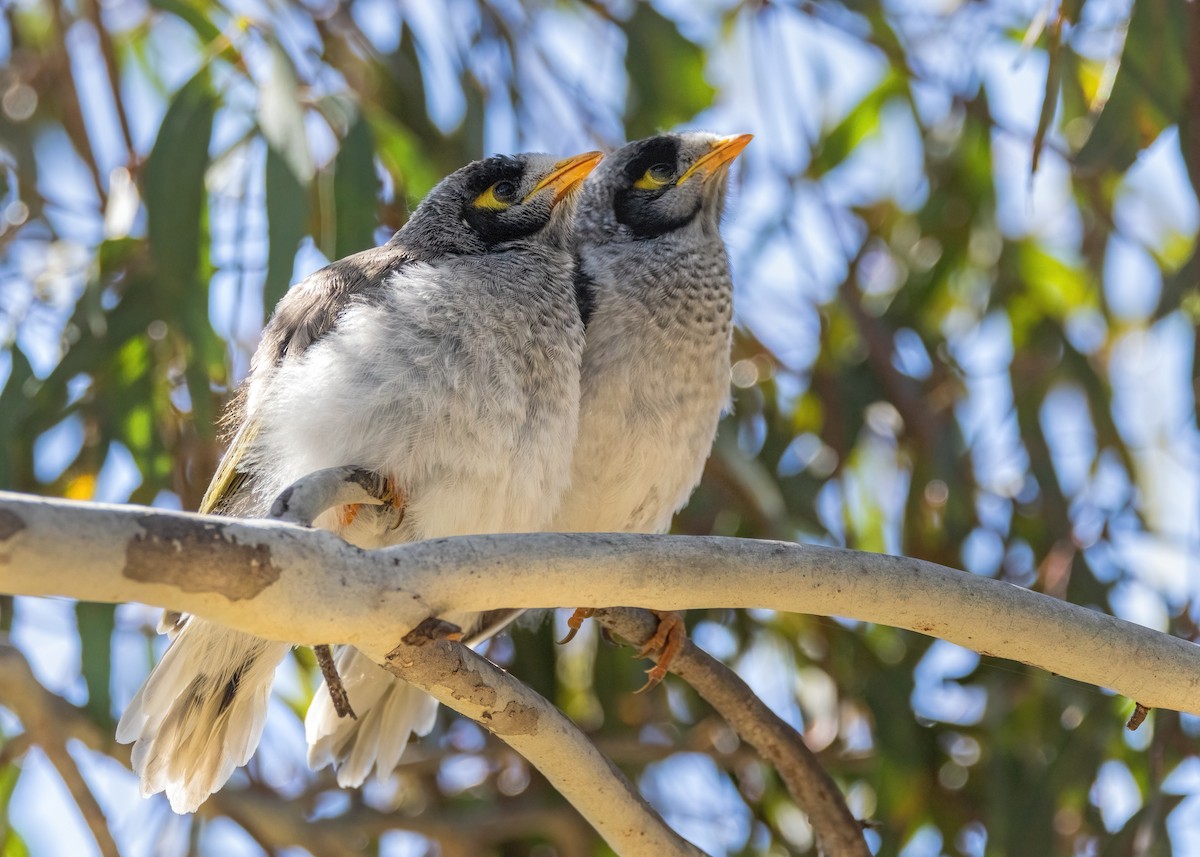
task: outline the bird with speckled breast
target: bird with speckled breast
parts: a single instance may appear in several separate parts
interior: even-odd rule
[[[344,507],[325,514],[316,523],[365,548],[460,534],[545,530],[568,484],[577,425],[583,329],[573,287],[568,228],[575,190],[601,157],[590,153],[561,161],[546,155],[497,156],[470,164],[439,182],[389,243],[331,264],[294,287],[281,300],[263,335],[249,376],[227,417],[234,434],[200,511],[242,516],[264,516],[279,491],[304,475],[329,467],[352,465],[380,473],[391,487],[389,507]],[[253,754],[262,734],[273,673],[289,648],[192,617],[168,614],[169,648],[121,717],[116,738],[133,744],[132,761],[146,795],[164,790],[176,812],[193,811]],[[437,702],[346,646],[336,658],[360,719],[340,721],[320,694],[306,726],[322,761],[339,763],[339,781],[360,784],[374,765],[383,776],[394,768],[412,731],[422,735],[432,727]],[[443,618],[469,631],[475,616],[451,613]]]
[[[571,485],[553,522],[553,529],[566,532],[666,532],[699,481],[722,414],[730,403],[730,360],[733,284],[719,226],[727,192],[728,166],[753,138],[748,134],[724,137],[702,132],[664,134],[630,143],[610,154],[586,181],[575,216],[576,287],[586,327],[579,434],[573,457]],[[684,638],[681,616],[665,612],[658,632],[642,652],[662,650],[659,663],[649,671],[651,685],[661,679]],[[570,618],[568,641],[589,611],[581,608]]]

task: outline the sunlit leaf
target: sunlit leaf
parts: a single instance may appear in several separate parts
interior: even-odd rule
[[[903,80],[897,75],[889,73],[863,100],[859,102],[841,122],[824,135],[809,167],[809,172],[814,176],[822,176],[843,162],[865,140],[872,136],[879,130],[882,108],[892,99],[903,96],[906,90]]]
[[[82,473],[71,479],[64,490],[63,495],[66,499],[85,500],[90,500],[95,496],[96,482],[96,476],[92,473]]]
[[[9,762],[0,767],[0,857],[27,857],[28,851],[22,838],[12,827],[9,809],[9,804],[23,769],[19,765]]]
[[[385,167],[400,183],[402,191],[414,202],[424,196],[441,178],[437,171],[431,168],[419,142],[409,130],[381,111],[371,111],[368,117],[378,149],[378,154]]]

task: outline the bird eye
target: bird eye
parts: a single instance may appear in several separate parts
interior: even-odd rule
[[[517,196],[517,186],[510,180],[500,180],[494,184],[478,196],[473,203],[475,207],[494,210],[501,210],[510,206]]]
[[[641,178],[634,183],[634,187],[642,189],[653,190],[661,188],[669,184],[674,176],[674,169],[672,165],[665,163],[657,163],[648,168]]]

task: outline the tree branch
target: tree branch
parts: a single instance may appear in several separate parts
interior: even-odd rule
[[[688,641],[670,663],[669,669],[685,681],[720,714],[741,738],[752,746],[776,768],[797,805],[807,814],[825,853],[842,857],[870,857],[870,851],[862,835],[862,828],[850,812],[837,786],[795,730],[767,707],[733,671]],[[659,621],[649,611],[627,608],[599,610],[593,618],[618,636],[638,647],[643,646],[654,634]]]
[[[701,852],[669,828],[622,774],[607,760],[575,725],[545,699],[463,645],[422,636],[418,628],[383,658],[374,654],[384,666],[453,709],[483,725],[527,758],[620,854],[654,853],[674,857],[703,857]],[[170,577],[183,589],[214,586],[236,602],[242,600],[257,604],[286,571],[275,563],[271,548],[223,533],[221,525],[233,519],[201,519],[199,529],[187,529],[185,515],[162,521],[144,513],[140,522],[145,534],[128,543],[125,576],[143,582],[154,580],[166,567],[180,568],[180,559],[194,553],[209,554],[208,562]],[[387,487],[354,468],[334,468],[311,475],[283,492],[273,506],[271,515],[309,522],[330,506],[350,502],[368,502]],[[4,552],[12,542],[19,550],[25,541],[26,523],[0,507],[0,571],[5,571],[12,557]],[[227,562],[242,564],[242,582],[231,587],[224,575]],[[324,533],[284,524],[287,532],[303,541]],[[382,615],[374,620],[382,625],[379,632],[394,640],[396,621]],[[257,824],[246,828],[252,835],[261,833]],[[106,513],[123,507],[106,507]]]
[[[430,639],[413,632],[387,655],[384,665],[396,675],[432,695],[441,702],[484,726],[531,762],[619,854],[682,855],[696,857],[702,853],[673,832],[610,761],[563,713],[526,685],[464,645],[444,639]]]
[[[1200,714],[1200,649],[1189,642],[1015,586],[914,559],[806,545],[713,537],[551,533],[477,536],[430,540],[367,553],[330,534],[285,524],[50,499],[0,492],[0,592],[22,595],[62,596],[109,603],[139,601],[188,612],[269,639],[309,644],[334,641],[352,644],[382,662],[403,634],[429,616],[451,611],[485,611],[500,605],[528,608],[626,603],[658,609],[757,608],[847,617],[918,631],[990,655],[1019,661],[1083,682],[1112,689],[1146,706]]]

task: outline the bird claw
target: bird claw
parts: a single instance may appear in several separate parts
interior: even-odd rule
[[[396,519],[389,525],[388,530],[396,530],[404,520],[406,505],[406,498],[394,480],[390,477],[386,477],[384,492],[380,498],[386,510],[394,513]]]
[[[660,618],[659,624],[654,635],[638,650],[637,657],[649,657],[651,652],[659,651],[655,665],[646,670],[648,681],[634,693],[640,694],[651,689],[662,681],[669,670],[671,663],[681,650],[688,639],[683,617],[679,612],[651,611]]]
[[[562,639],[558,641],[558,645],[564,645],[570,642],[576,635],[585,621],[593,616],[595,612],[595,608],[577,608],[567,622],[568,628],[568,633]]]
[[[376,516],[391,515],[394,519],[386,525],[389,531],[397,529],[404,520],[406,504],[404,494],[391,477],[382,477],[377,494],[374,485],[366,490],[380,501],[380,505],[375,507]],[[355,503],[342,506],[337,511],[338,526],[344,529],[352,525],[358,517],[366,504]]]

